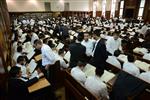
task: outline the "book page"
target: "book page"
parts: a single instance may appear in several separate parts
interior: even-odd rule
[[[58,50],[63,48],[64,46],[64,44],[63,43],[59,43],[56,48]]]
[[[70,57],[71,55],[69,50],[65,55],[64,58],[66,60],[69,62],[70,62]]]
[[[35,69],[37,65],[37,62],[36,64],[35,60],[32,59],[29,64],[29,69],[30,73],[34,73],[33,72]]]

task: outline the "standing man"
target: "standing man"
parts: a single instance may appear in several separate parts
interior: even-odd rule
[[[86,60],[86,50],[85,46],[81,45],[82,37],[83,36],[78,35],[76,42],[69,45],[70,55],[71,53],[70,60],[70,67],[73,68],[71,67],[76,67],[79,60],[80,61]]]
[[[41,40],[36,40],[35,43],[35,48],[41,50],[42,56],[42,66],[44,66],[44,68],[42,68],[42,69],[44,73],[45,74],[49,77],[47,74],[49,73],[49,69],[50,65],[53,65],[54,64],[56,60],[55,55],[51,48],[46,44],[43,44]]]
[[[82,45],[86,47],[86,55],[89,57],[93,56],[92,55],[92,51],[94,46],[94,41],[90,39],[89,33],[85,32],[84,35],[84,39],[81,43]]]
[[[96,41],[93,51],[92,57],[91,64],[97,68],[102,69],[100,70],[104,70],[106,65],[106,60],[108,57],[107,51],[106,50],[106,46],[104,41],[100,36],[100,31],[102,31],[98,29],[94,31],[93,37]]]
[[[121,39],[119,37],[119,31],[115,31],[113,34],[113,37],[108,39],[106,43],[107,50],[111,56],[112,55],[113,55],[116,50],[118,50],[122,51],[121,43]]]

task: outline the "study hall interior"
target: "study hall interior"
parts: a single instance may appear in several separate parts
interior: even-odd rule
[[[0,100],[149,100],[150,98],[150,0],[0,0]]]

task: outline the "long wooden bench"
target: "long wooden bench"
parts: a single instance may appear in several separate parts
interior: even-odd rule
[[[67,99],[65,100],[71,100],[68,96],[68,95],[72,96],[74,96],[70,98],[75,98],[75,100],[97,100],[99,99],[85,88],[83,87],[85,86],[83,86],[72,77],[68,71],[65,71],[65,79],[64,84],[66,88],[66,94],[67,98],[66,96]]]

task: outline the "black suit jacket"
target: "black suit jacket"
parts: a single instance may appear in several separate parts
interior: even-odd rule
[[[144,90],[148,85],[141,80],[129,74],[122,71],[118,74],[118,76],[113,86],[112,91],[110,94],[110,100],[127,100],[129,96],[131,97],[139,94],[144,91]],[[139,99],[134,99],[137,100]]]
[[[38,81],[38,79],[36,78],[34,78],[26,82],[22,81],[21,79],[11,78],[8,80],[8,90],[9,100],[30,100],[28,89],[28,85],[29,86]]]
[[[102,39],[101,38],[97,44],[93,57],[91,61],[91,64],[97,68],[103,69],[104,71],[106,64],[106,59],[108,58],[108,54],[106,50],[106,48],[105,41]]]
[[[81,43],[74,43],[69,45],[69,49],[71,54],[70,61],[70,67],[74,67],[77,66],[78,61],[85,61],[86,59],[86,50],[85,46],[81,45]]]

